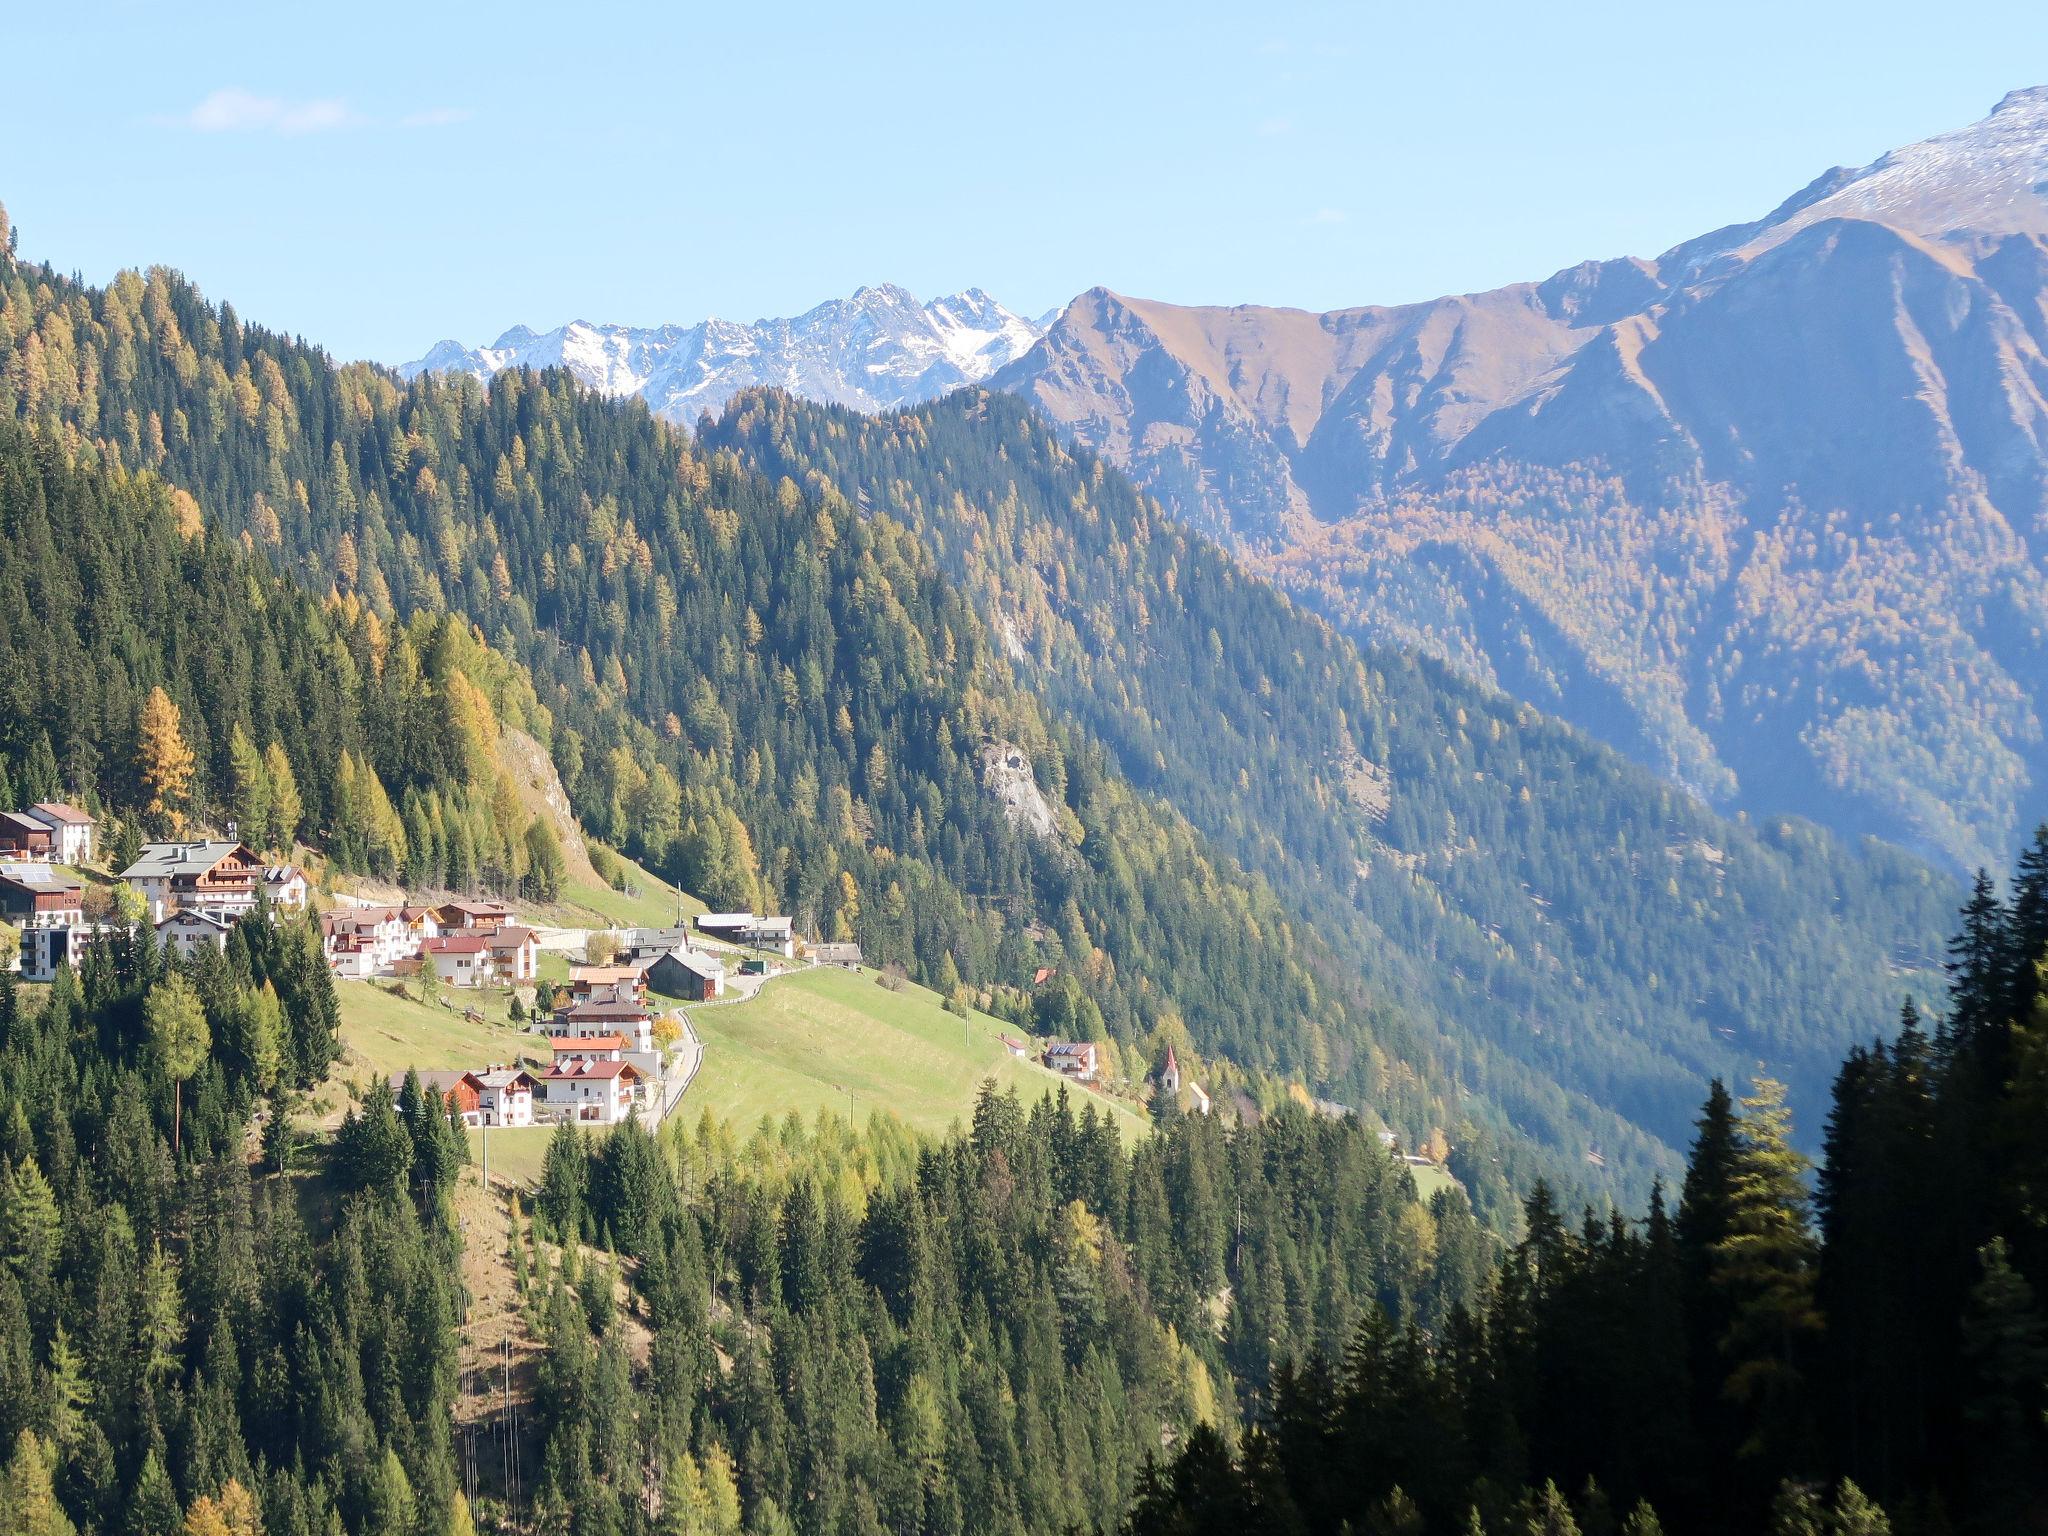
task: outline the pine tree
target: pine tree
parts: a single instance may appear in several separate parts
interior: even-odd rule
[[[238,830],[242,838],[260,849],[276,846],[274,831],[274,799],[264,759],[238,721],[233,728],[229,745],[232,804]]]
[[[1759,1077],[1744,1105],[1737,1131],[1726,1233],[1712,1246],[1712,1279],[1732,1309],[1721,1347],[1729,1366],[1724,1393],[1745,1411],[1748,1431],[1739,1450],[1744,1457],[1781,1466],[1797,1466],[1812,1448],[1805,1388],[1805,1361],[1822,1322],[1814,1300],[1815,1243],[1808,1218],[1807,1159],[1792,1146],[1783,1084]]]
[[[58,1501],[42,1445],[32,1432],[24,1428],[18,1435],[0,1483],[0,1536],[74,1536],[75,1528]]]
[[[211,1037],[202,1001],[190,982],[174,971],[151,987],[144,1010],[148,1034],[159,1063],[172,1084],[174,1096],[174,1150],[181,1145],[182,1086],[205,1062],[211,1049]]]
[[[301,793],[289,759],[278,742],[272,741],[265,751],[264,770],[270,796],[270,815],[266,843],[289,855],[304,821],[304,808]]]

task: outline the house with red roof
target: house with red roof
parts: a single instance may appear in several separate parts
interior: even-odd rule
[[[76,867],[91,862],[94,852],[94,820],[89,814],[65,802],[39,802],[21,813],[50,827],[53,841],[53,856],[57,862]]]
[[[461,987],[483,986],[490,976],[491,964],[486,935],[474,932],[453,932],[422,940],[420,946],[421,962],[433,966],[438,977],[444,984]]]

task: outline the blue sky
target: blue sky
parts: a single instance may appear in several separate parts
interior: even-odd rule
[[[441,336],[484,341],[516,321],[544,328],[572,318],[642,322],[793,313],[866,282],[897,281],[926,297],[975,284],[1034,314],[1095,283],[1164,300],[1329,306],[1408,300],[1539,276],[1582,258],[1655,252],[1716,225],[1760,214],[1820,171],[1981,117],[2008,88],[2048,82],[2048,5],[2008,4],[1504,4],[885,4],[353,4],[343,9],[115,2],[85,26],[44,5],[11,19],[0,107],[0,191],[28,254],[100,281],[123,266],[171,263],[254,319],[308,336],[346,357],[412,358]]]

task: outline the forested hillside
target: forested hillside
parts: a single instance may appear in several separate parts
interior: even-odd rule
[[[488,641],[463,655],[505,669],[520,718],[546,739],[579,819],[716,905],[790,910],[806,931],[856,936],[876,963],[900,962],[940,988],[1023,983],[1049,965],[1079,985],[1059,1024],[1126,1044],[1140,1076],[1158,1044],[1182,1037],[1260,1072],[1331,1086],[1416,1139],[1460,1122],[1455,1070],[1444,1043],[1385,1007],[1325,939],[1158,800],[1135,791],[1103,750],[1017,686],[973,607],[908,528],[824,504],[627,406],[595,398],[562,373],[400,384],[371,367],[334,368],[321,353],[249,326],[162,269],[94,290],[8,259],[0,286],[0,401],[66,460],[115,482],[148,474],[171,484],[176,511],[194,542],[232,544],[317,593],[337,630],[461,634],[436,616],[460,611]],[[379,720],[462,713],[431,656],[417,685],[404,665],[364,706],[364,731],[397,814],[326,825],[331,840],[360,836],[379,871],[459,875],[460,847],[406,798],[454,775],[431,746],[392,745]],[[131,689],[108,702],[123,718],[72,721],[47,691],[24,698],[20,752],[83,762],[78,739],[139,740],[141,710]],[[218,776],[242,698],[209,696],[191,663],[165,669],[169,703],[206,725]],[[1000,746],[1028,755],[1043,817],[1018,815],[984,784],[984,753]],[[71,786],[122,804],[119,778]]]
[[[1812,1113],[1840,1052],[1867,1020],[1893,1010],[1902,990],[1932,991],[1954,887],[1919,862],[1875,842],[1853,849],[1804,822],[1727,820],[1571,729],[1407,654],[1360,648],[1241,569],[1215,545],[1166,518],[1124,478],[1006,395],[961,394],[911,412],[871,418],[774,395],[742,397],[707,438],[862,511],[908,522],[973,594],[1023,676],[1105,750],[1134,784],[1165,797],[1216,844],[1271,881],[1378,988],[1452,1039],[1461,1071],[1542,1140],[1635,1162],[1643,1135],[1681,1146],[1700,1080],[1768,1063]]]
[[[1847,851],[1799,823],[1729,824],[1540,717],[1394,653],[1365,655],[1154,512],[1113,470],[1072,454],[1015,402],[975,395],[879,421],[759,400],[697,444],[634,406],[595,399],[561,373],[399,384],[250,326],[162,270],[93,290],[16,262],[0,310],[0,392],[77,462],[173,485],[176,517],[314,590],[368,690],[361,751],[392,810],[321,822],[354,864],[459,883],[523,878],[528,857],[487,768],[459,792],[447,763],[475,755],[412,737],[431,716],[502,712],[546,741],[582,822],[717,905],[778,907],[948,991],[1064,971],[1086,998],[1057,1024],[1121,1040],[1139,1071],[1172,1038],[1380,1114],[1412,1141],[1447,1132],[1460,1173],[1489,1209],[1536,1145],[1570,1178],[1641,1186],[1679,1143],[1697,1079],[1763,1057],[1811,1104],[1849,1025],[1923,982],[1951,896],[1940,879],[1898,855]],[[125,683],[92,722],[28,699],[12,759],[77,758],[140,729]],[[204,725],[212,785],[230,784],[236,711],[189,683],[170,700]],[[991,763],[1014,747],[1030,764],[1023,806],[994,794]],[[371,654],[401,629],[413,637],[394,672]],[[272,727],[251,716],[242,728],[260,751]]]
[[[457,1234],[441,1207],[417,1208],[403,1188],[411,1159],[309,1221],[281,1112],[337,1054],[333,989],[313,927],[247,924],[195,969],[170,968],[149,932],[96,944],[85,967],[30,1001],[0,973],[0,1459],[0,1530],[56,1536],[74,1529],[137,1536],[226,1531],[287,1536],[464,1530],[448,1418],[454,1388]]]
[[[1931,1032],[1909,1011],[1895,1037],[1853,1050],[1837,1076],[1816,1197],[1810,1164],[1794,1149],[1780,1084],[1761,1079],[1738,1101],[1717,1081],[1705,1102],[1676,1210],[1659,1193],[1640,1222],[1589,1210],[1577,1224],[1540,1188],[1527,1204],[1526,1229],[1481,1303],[1442,1329],[1413,1318],[1369,1316],[1341,1356],[1305,1352],[1274,1379],[1270,1413],[1233,1448],[1223,1434],[1199,1432],[1141,1490],[1125,1534],[1379,1531],[1732,1536],[1936,1536],[2034,1531],[2048,1513],[2048,1248],[2040,1215],[2048,1177],[2048,828],[2019,860],[2008,901],[1980,881],[1952,948],[1948,1012]]]
[[[1125,466],[1177,517],[1234,545],[1260,570],[1359,635],[1432,655],[1569,720],[1722,807],[1801,814],[1848,834],[1875,833],[1958,869],[2000,862],[2048,809],[2048,551],[2042,520],[2048,460],[2048,86],[2011,91],[1979,122],[1819,176],[1760,219],[1702,234],[1654,257],[1594,260],[1490,291],[1316,313],[1254,304],[1185,307],[1094,289],[1077,298],[1034,349],[989,381],[1033,400],[1065,433]]]
[[[770,1127],[743,1144],[714,1124],[656,1142],[630,1129],[593,1144],[571,1132],[555,1142],[519,1259],[548,1341],[542,1460],[533,1503],[543,1529],[634,1530],[643,1466],[663,1467],[662,1498],[682,1531],[749,1532],[1048,1532],[1114,1528],[1151,1460],[1204,1425],[1234,1426],[1259,1403],[1271,1364],[1304,1350],[1340,1348],[1359,1319],[1385,1307],[1441,1326],[1483,1287],[1494,1253],[1462,1199],[1443,1195],[1425,1209],[1399,1166],[1357,1122],[1319,1121],[1294,1108],[1233,1135],[1217,1119],[1175,1116],[1132,1152],[1096,1112],[1045,1099],[1030,1110],[989,1088],[967,1133],[919,1146],[879,1117],[856,1135],[835,1119]],[[612,1298],[614,1272],[626,1276],[652,1330],[644,1395],[635,1395],[626,1325]],[[619,1258],[597,1267],[560,1243],[610,1232]]]

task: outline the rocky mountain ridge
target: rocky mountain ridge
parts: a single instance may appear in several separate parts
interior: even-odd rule
[[[1981,123],[1821,177],[1762,219],[1702,236],[1656,258],[1589,262],[1533,283],[1408,305],[1335,311],[1173,306],[1095,289],[1077,299],[1032,350],[990,380],[1035,402],[1071,437],[1125,464],[1179,517],[1228,541],[1272,576],[1369,637],[1418,647],[1576,722],[1725,807],[1799,811],[1845,830],[1877,833],[1959,864],[1995,862],[2048,803],[2042,723],[2048,635],[2048,87],[2012,93]]]
[[[409,380],[423,372],[466,373],[485,381],[503,368],[563,366],[588,386],[614,397],[638,396],[664,418],[691,424],[745,389],[772,385],[812,398],[874,411],[915,403],[980,380],[1017,357],[1043,332],[1045,324],[1017,316],[977,287],[923,304],[906,290],[886,283],[819,305],[799,316],[742,323],[713,318],[688,326],[597,325],[581,320],[541,333],[516,325],[487,347],[469,348],[447,339],[397,371]]]

